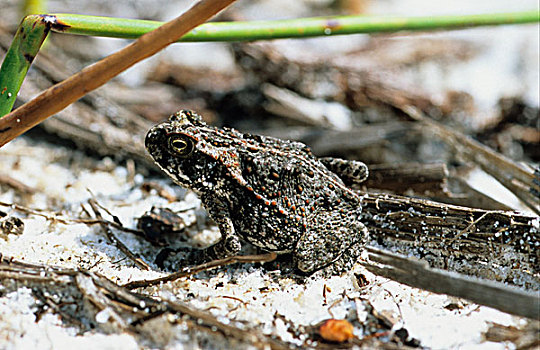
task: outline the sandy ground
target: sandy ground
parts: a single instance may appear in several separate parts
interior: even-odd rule
[[[347,318],[356,313],[360,320],[366,313],[358,298],[367,298],[377,310],[398,321],[396,327],[404,327],[424,346],[440,349],[452,348],[473,349],[505,349],[507,344],[483,342],[482,332],[486,331],[489,322],[515,326],[523,325],[524,320],[492,309],[461,301],[463,307],[456,310],[444,307],[456,303],[455,298],[431,293],[413,288],[370,274],[358,266],[356,272],[365,274],[369,282],[368,287],[360,288],[353,274],[299,283],[274,271],[269,273],[261,267],[233,265],[177,281],[160,288],[151,288],[145,292],[185,301],[200,309],[211,309],[211,313],[224,319],[242,320],[268,333],[279,335],[284,340],[295,342],[283,320],[274,318],[276,314],[294,324],[311,325],[328,318]],[[98,161],[88,158],[80,152],[29,140],[23,137],[1,149],[0,173],[7,173],[39,191],[24,203],[33,208],[48,208],[51,201],[57,202],[64,216],[73,218],[84,217],[80,209],[92,195],[129,227],[136,227],[135,219],[153,206],[166,206],[178,209],[200,205],[198,199],[188,191],[184,201],[171,204],[154,193],[147,194],[140,190],[140,185],[145,179],[138,174],[131,182],[124,167],[112,167],[109,158]],[[83,267],[99,273],[118,283],[125,283],[133,280],[154,278],[164,275],[152,262],[159,249],[132,235],[118,232],[118,236],[132,251],[140,253],[153,268],[148,272],[135,267],[118,249],[108,243],[98,226],[91,227],[81,224],[66,225],[52,222],[38,216],[24,217],[25,233],[19,236],[12,235],[0,240],[0,250],[4,255],[25,261],[72,267]],[[28,289],[23,288],[0,297],[0,343],[2,348],[27,349],[32,347],[61,349],[70,347],[122,349],[138,347],[134,338],[128,334],[110,335],[88,332],[78,336],[76,330],[62,326],[61,321],[52,313],[35,322],[36,301]],[[198,238],[203,241],[216,238],[216,227],[204,226]],[[0,201],[12,203],[20,202],[11,190],[0,194]],[[169,348],[180,348],[187,342],[182,338],[170,344]],[[186,221],[194,220],[195,213],[186,212]],[[20,215],[14,210],[1,208],[11,214]],[[197,235],[198,229],[194,226],[192,234]],[[174,194],[175,188],[167,188]]]

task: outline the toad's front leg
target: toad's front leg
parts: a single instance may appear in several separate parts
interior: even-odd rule
[[[221,259],[236,255],[241,251],[241,241],[236,233],[227,207],[216,197],[207,195],[202,197],[201,199],[210,216],[218,226],[221,234],[221,239],[215,244],[204,249],[186,249],[189,253],[186,259],[185,258],[187,264],[200,264],[217,259]]]

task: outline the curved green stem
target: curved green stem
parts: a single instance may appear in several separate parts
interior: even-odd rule
[[[419,17],[365,16],[342,16],[307,18],[282,20],[239,22],[220,22],[203,24],[184,36],[180,41],[185,42],[212,41],[246,41],[267,39],[294,38],[362,33],[455,29],[470,27],[493,25],[533,23],[540,21],[540,13],[536,10],[524,12],[466,15],[429,16]],[[124,38],[136,38],[160,26],[161,22],[152,21],[90,16],[65,14],[55,14],[57,21],[63,25],[58,31],[74,34]]]

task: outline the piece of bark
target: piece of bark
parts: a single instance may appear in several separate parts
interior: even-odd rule
[[[489,210],[502,210],[509,211],[513,210],[512,208],[483,193],[478,191],[473,188],[461,177],[450,175],[448,178],[448,188],[450,195],[438,197],[439,196],[431,196],[432,200],[449,204],[474,208],[479,208]]]
[[[317,156],[326,156],[338,154],[344,154],[348,152],[361,152],[366,149],[374,147],[378,149],[379,156],[369,160],[384,164],[385,160],[382,155],[381,147],[390,143],[397,138],[407,135],[411,137],[418,136],[420,131],[416,123],[395,121],[373,125],[366,125],[346,131],[340,130],[331,130],[319,128],[307,127],[298,127],[276,128],[260,130],[248,130],[251,132],[284,139],[288,139],[302,142],[308,145]],[[365,158],[361,158],[362,162],[367,160]]]
[[[20,219],[16,217],[11,216],[4,212],[0,210],[0,238],[8,240],[8,235],[22,235],[24,231],[24,222]]]
[[[540,340],[539,336],[540,330],[540,323],[536,321],[531,321],[524,325],[520,323],[518,327],[510,325],[510,326],[499,324],[492,322],[488,323],[489,327],[483,336],[486,341],[499,343],[504,342],[512,342],[516,349],[531,349],[540,348]]]
[[[540,214],[540,203],[539,199],[540,191],[540,185],[539,176],[531,166],[518,164],[512,160],[494,151],[488,147],[474,140],[470,137],[424,116],[418,109],[408,105],[404,110],[410,117],[423,123],[429,132],[437,136],[455,150],[456,157],[473,163],[492,176],[504,186],[508,189],[526,205],[537,214]]]
[[[264,105],[265,110],[270,113],[284,117],[298,123],[340,130],[349,130],[352,126],[352,111],[350,110],[341,103],[316,99],[305,98],[287,89],[277,87],[270,84],[263,84],[262,91],[268,101]]]
[[[413,258],[409,258],[380,250],[368,247],[370,262],[362,264],[371,272],[411,286],[442,294],[446,294],[467,299],[479,304],[491,307],[515,315],[540,320],[540,297],[538,292],[527,292],[504,284],[486,281],[436,269],[430,268],[427,263]]]
[[[427,200],[384,194],[358,192],[363,198],[363,207],[362,220],[370,232],[370,238],[373,242],[407,254],[413,251],[427,261],[432,266],[526,287],[537,289],[540,284],[540,252],[537,247],[540,243],[540,234],[537,222],[537,217],[509,211],[491,211],[444,204]]]
[[[401,163],[399,164],[382,164],[369,166],[369,176],[367,180],[360,185],[370,188],[389,190],[397,194],[405,194],[406,192],[418,194],[428,194],[432,196],[438,194],[447,193],[447,185],[448,171],[445,164],[441,163],[426,164],[414,163]]]
[[[450,175],[445,164],[441,163],[422,164],[422,163],[395,163],[390,164],[369,165],[369,177],[365,182],[360,184],[355,187],[366,188],[373,192],[379,192],[380,190],[389,191],[393,194],[424,198],[447,204],[450,204],[488,210],[513,210],[508,206],[503,204],[486,195],[471,188],[463,179]]]

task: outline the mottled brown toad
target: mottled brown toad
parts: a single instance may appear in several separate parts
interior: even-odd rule
[[[357,182],[366,178],[369,171],[363,163],[332,158],[316,158],[308,147],[301,143],[257,135],[245,134],[230,128],[218,128],[208,125],[195,112],[184,110],[174,115],[167,121],[153,127],[146,136],[146,148],[159,166],[179,185],[192,189],[201,199],[210,216],[218,225],[222,236],[219,242],[206,249],[193,251],[187,262],[198,263],[212,259],[227,257],[238,253],[244,240],[267,251],[292,254],[295,266],[303,273],[310,274],[323,268],[333,273],[349,269],[361,253],[367,237],[367,230],[359,220],[361,211],[361,198],[345,186],[338,174],[344,178],[355,177]]]

